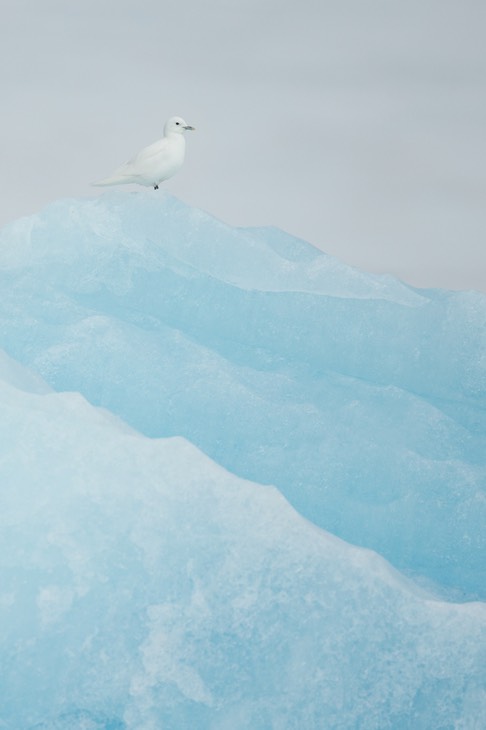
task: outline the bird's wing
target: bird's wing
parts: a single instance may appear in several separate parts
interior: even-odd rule
[[[163,154],[168,148],[168,139],[163,138],[144,148],[133,158],[125,166],[136,167],[145,163],[155,156]]]
[[[154,164],[158,168],[164,159],[170,160],[171,156],[171,146],[168,139],[162,137],[162,139],[144,148],[133,158],[116,169],[108,179],[99,182],[102,184],[114,184],[115,180],[117,185],[123,182],[140,182],[140,178],[150,179]],[[152,179],[156,180],[156,176]]]

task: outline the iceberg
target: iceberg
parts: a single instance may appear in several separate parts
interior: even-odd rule
[[[392,278],[366,275],[275,229],[234,229],[167,195],[114,192],[95,200],[58,201],[37,215],[8,225],[0,234],[0,542],[0,727],[9,730],[176,730],[193,727],[210,730],[420,729],[480,728],[486,709],[484,682],[486,624],[484,554],[486,447],[486,298],[477,293],[413,289]]]
[[[133,431],[111,414],[90,405],[81,395],[43,390],[10,364],[14,377],[2,378],[0,557],[2,579],[0,595],[2,673],[0,680],[0,727],[51,730],[137,728],[346,728],[473,727],[482,707],[481,676],[484,666],[485,605],[480,603],[447,603],[431,597],[397,572],[374,552],[353,546],[320,529],[296,513],[276,488],[258,485],[229,474],[183,438],[151,439]]]
[[[482,294],[415,290],[389,277],[369,276],[347,267],[307,244],[274,230],[235,230],[169,196],[113,193],[96,200],[57,202],[38,215],[6,227],[0,237],[0,345],[16,360],[40,374],[56,391],[77,391],[150,437],[183,436],[232,473],[257,482],[276,485],[301,515],[349,542],[376,550],[404,572],[448,591],[455,599],[484,597],[486,582],[484,554],[486,431],[486,303]]]

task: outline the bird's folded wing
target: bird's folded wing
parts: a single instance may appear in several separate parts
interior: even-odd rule
[[[142,164],[151,158],[158,155],[162,154],[168,147],[167,142],[169,141],[166,139],[162,139],[144,148],[133,158],[125,165],[130,166],[138,166],[141,162]]]

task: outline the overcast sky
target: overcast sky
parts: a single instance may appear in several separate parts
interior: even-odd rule
[[[392,273],[417,286],[486,289],[486,2],[477,0],[145,0],[0,0],[0,73],[2,97],[0,164],[0,224],[35,212],[50,201],[65,197],[94,197],[104,193],[88,183],[105,176],[141,148],[159,138],[166,118],[177,113],[198,129],[187,136],[186,164],[176,177],[163,185],[167,191],[235,226],[274,225],[303,238],[345,262],[370,271]]]

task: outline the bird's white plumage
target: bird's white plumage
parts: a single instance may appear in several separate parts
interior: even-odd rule
[[[157,188],[159,183],[173,176],[180,168],[184,162],[185,150],[185,143],[184,134],[186,130],[193,130],[194,128],[186,123],[181,117],[176,116],[169,118],[164,127],[164,136],[156,142],[143,149],[132,159],[115,170],[111,176],[92,184],[98,186],[107,186],[134,183]]]

